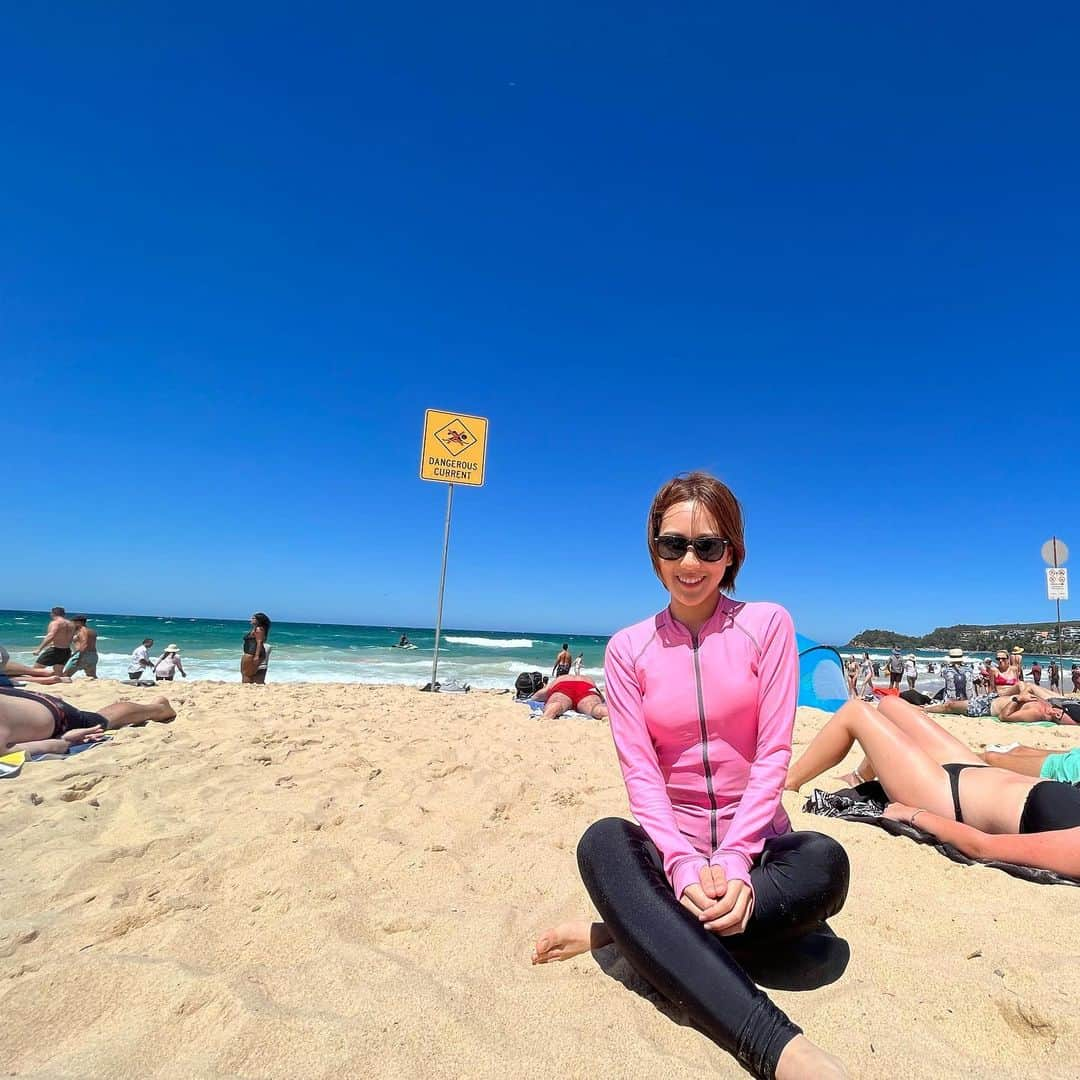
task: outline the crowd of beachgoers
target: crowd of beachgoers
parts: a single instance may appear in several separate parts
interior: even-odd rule
[[[98,678],[97,632],[82,613],[69,616],[63,606],[53,606],[45,633],[34,651],[34,663],[27,665],[12,661],[10,651],[0,644],[0,756],[17,755],[67,754],[75,747],[103,740],[110,730],[154,721],[171,722],[177,715],[166,697],[156,697],[145,703],[122,699],[94,711],[81,710],[65,700],[56,686],[70,682],[81,673],[90,681]],[[179,646],[170,642],[155,659],[151,653],[155,640],[146,636],[131,652],[127,683],[143,688],[174,680],[177,674],[186,678]],[[272,621],[259,611],[251,616],[251,630],[243,637],[240,670],[242,683],[265,684],[271,646],[267,643]],[[44,694],[35,688],[49,686],[53,691]]]
[[[609,724],[634,821],[612,816],[588,825],[576,851],[581,879],[601,919],[560,923],[535,939],[534,964],[563,960],[612,944],[647,983],[686,1010],[693,1023],[753,1075],[784,1080],[848,1076],[844,1063],[812,1040],[754,981],[760,961],[780,956],[799,978],[814,979],[814,964],[802,971],[807,944],[822,936],[860,882],[852,879],[848,851],[833,835],[793,828],[781,798],[836,768],[856,746],[862,759],[841,781],[851,800],[864,808],[880,798],[879,818],[967,859],[1002,865],[1034,881],[1080,885],[1080,744],[1058,753],[1017,745],[974,748],[934,721],[935,713],[1074,728],[1080,702],[1061,693],[1061,669],[1024,668],[1022,655],[1000,653],[996,663],[971,664],[961,648],[949,650],[936,700],[918,691],[915,658],[895,650],[884,666],[890,685],[878,687],[869,655],[847,663],[851,699],[825,721],[795,761],[791,753],[800,673],[792,617],[776,603],[735,601],[731,595],[746,554],[741,508],[730,489],[706,473],[678,475],[661,488],[648,511],[648,558],[670,598],[665,609],[614,635],[607,648],[603,683],[582,673],[582,658],[562,647],[547,679],[526,689],[536,714],[552,720],[572,711]],[[96,640],[86,618],[55,608],[32,665],[19,665],[0,652],[0,754],[62,752],[124,726],[173,720],[177,714],[166,698],[118,701],[90,713],[63,701],[63,683],[80,675],[96,679]],[[179,648],[171,643],[156,657],[149,637],[133,648],[128,682],[140,686],[185,676]],[[240,673],[244,683],[265,683],[271,620],[257,611],[241,646]]]

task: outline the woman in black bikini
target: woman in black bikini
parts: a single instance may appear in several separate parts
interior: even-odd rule
[[[251,616],[251,629],[243,638],[243,652],[240,669],[243,684],[265,684],[267,652],[266,642],[270,631],[271,621],[265,613],[257,612]]]
[[[883,699],[877,709],[863,702],[850,701],[833,716],[789,770],[787,788],[793,791],[839,763],[858,740],[869,764],[894,802],[886,810],[887,817],[912,824],[976,859],[994,859],[1080,878],[1080,788],[1054,781],[1035,779],[986,765],[975,753],[932,721],[922,710],[896,697]]]

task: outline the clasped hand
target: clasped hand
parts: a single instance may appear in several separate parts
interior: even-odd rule
[[[679,902],[695,915],[705,928],[722,936],[743,933],[752,913],[754,900],[753,889],[746,883],[738,879],[728,880],[722,868],[706,865],[700,870],[699,883],[686,886]]]

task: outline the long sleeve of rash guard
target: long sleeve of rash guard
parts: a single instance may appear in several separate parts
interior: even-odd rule
[[[630,641],[617,637],[609,643],[605,659],[606,689],[611,729],[632,812],[661,854],[665,873],[678,899],[687,885],[698,883],[700,871],[708,862],[679,830],[644,715],[641,690],[629,652]]]

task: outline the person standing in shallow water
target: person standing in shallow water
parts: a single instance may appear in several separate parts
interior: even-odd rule
[[[578,846],[579,870],[603,923],[569,922],[542,933],[535,944],[534,963],[562,960],[613,942],[641,977],[688,1012],[692,1021],[755,1076],[785,1080],[826,1080],[848,1076],[842,1064],[810,1041],[753,982],[740,962],[817,929],[844,905],[850,869],[844,848],[822,833],[794,832],[780,802],[788,767],[798,684],[798,659],[791,617],[775,603],[737,603],[728,596],[746,555],[740,506],[728,487],[705,473],[692,473],[668,482],[655,497],[647,519],[647,541],[653,568],[671,597],[666,610],[613,636],[606,652],[605,671],[610,724],[636,825],[616,817],[589,827]]]
[[[561,650],[557,656],[552,671],[552,675],[557,678],[569,674],[571,670],[572,662],[572,657],[569,651],[568,643],[563,643]]]
[[[265,613],[257,612],[250,617],[251,630],[244,637],[240,669],[243,684],[265,684],[269,648],[267,644],[271,626],[271,621]]]

